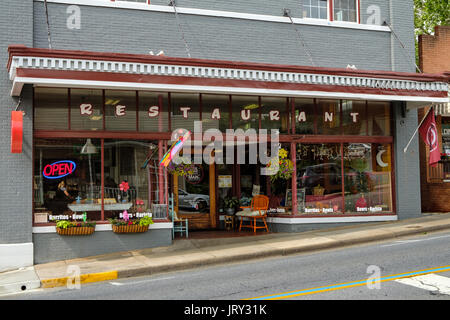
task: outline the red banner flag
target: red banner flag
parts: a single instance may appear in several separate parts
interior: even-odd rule
[[[430,166],[435,167],[440,159],[440,154],[438,134],[435,119],[433,107],[429,112],[419,128],[419,133],[425,143],[425,144],[429,146],[429,162]]]
[[[12,111],[11,114],[11,153],[22,153],[23,128],[23,115],[22,111]]]

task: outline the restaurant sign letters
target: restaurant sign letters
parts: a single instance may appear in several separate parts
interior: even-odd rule
[[[80,115],[90,116],[94,114],[94,107],[90,104],[80,104]],[[154,118],[159,117],[161,112],[160,107],[155,105],[148,107],[147,114],[149,118]],[[122,105],[118,105],[114,106],[114,116],[120,117],[126,115],[126,106]],[[281,118],[280,115],[281,114],[279,110],[270,110],[268,113],[268,119],[271,121],[280,121]],[[240,117],[242,121],[247,121],[251,119],[252,109],[244,109],[240,111]],[[178,109],[182,115],[183,119],[189,119],[189,113],[192,108],[187,106],[183,106]],[[214,108],[211,113],[210,118],[213,120],[221,120],[221,112],[220,108]],[[334,112],[324,112],[323,118],[324,122],[333,122],[334,116]],[[300,111],[296,118],[296,122],[307,122],[307,115],[304,111]],[[355,124],[358,120],[359,112],[353,112],[349,114],[349,115]]]
[[[64,177],[71,174],[75,171],[76,167],[76,166],[75,162],[68,160],[61,160],[45,166],[42,173],[45,178],[50,179],[56,179]]]

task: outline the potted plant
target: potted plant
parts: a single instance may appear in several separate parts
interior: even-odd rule
[[[228,197],[224,199],[225,213],[228,215],[232,215],[235,213],[235,209],[238,204],[239,204],[239,199],[238,201],[237,197]]]
[[[189,163],[190,161],[185,157],[180,157],[180,161],[177,165],[172,160],[167,167],[169,173],[172,174],[176,174],[179,176],[186,176],[194,173],[195,168],[194,164]]]
[[[87,221],[77,222],[75,221],[73,222],[65,220],[60,220],[62,221],[57,221],[56,226],[56,230],[58,234],[63,235],[88,235],[92,234],[95,230],[95,227],[96,223],[94,222]]]
[[[288,151],[282,148],[278,151],[278,157],[273,157],[266,166],[267,169],[270,175],[271,181],[273,182],[279,179],[286,180],[291,178],[294,171],[293,163],[288,157]],[[276,162],[279,162],[277,167]]]
[[[118,233],[140,233],[147,232],[150,224],[154,223],[150,216],[145,216],[141,218],[137,219],[130,219],[124,215],[124,219],[110,218],[109,220],[112,226],[113,232]]]

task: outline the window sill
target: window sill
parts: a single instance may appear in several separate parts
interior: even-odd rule
[[[47,0],[47,2],[71,5],[79,5],[125,9],[143,10],[157,12],[174,13],[174,10],[172,6],[153,5],[145,3],[141,3],[121,1],[99,0]],[[286,23],[292,23],[288,17],[269,15],[255,14],[226,11],[212,10],[191,8],[181,7],[177,7],[177,13],[182,14],[229,18],[259,21]],[[386,26],[376,25],[362,24],[355,22],[331,21],[325,19],[303,18],[292,18],[294,24],[299,24],[345,28],[374,31],[391,32],[390,28]],[[34,0],[37,1],[42,2],[45,0]]]

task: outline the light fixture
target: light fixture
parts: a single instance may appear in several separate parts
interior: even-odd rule
[[[82,147],[81,152],[81,154],[93,154],[97,153],[97,149],[94,144],[93,145],[90,138],[88,138],[86,144]]]

